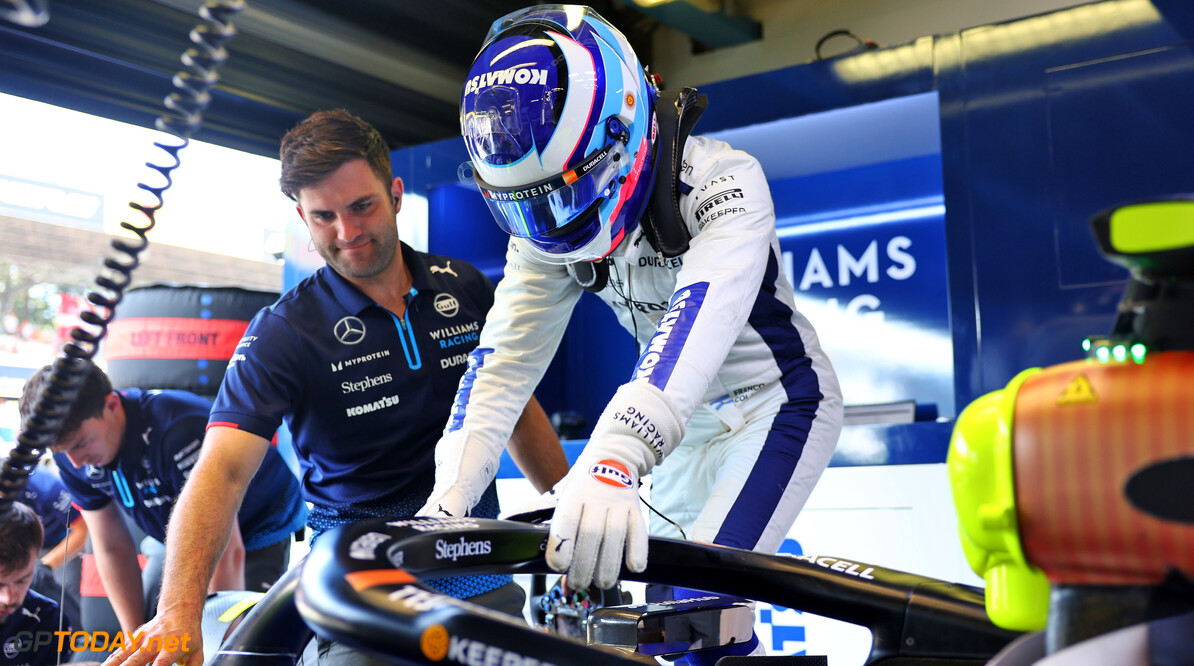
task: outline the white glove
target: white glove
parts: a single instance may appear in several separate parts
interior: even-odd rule
[[[672,451],[682,438],[684,427],[671,403],[661,391],[646,382],[636,382],[621,386],[600,418],[585,450],[570,471],[553,489],[559,500],[550,528],[545,560],[553,570],[567,573],[568,585],[574,589],[585,589],[592,583],[603,589],[615,585],[624,560],[629,571],[643,571],[647,563],[647,529],[639,507],[638,480]]]
[[[435,447],[435,483],[426,504],[417,512],[415,516],[444,517],[466,517],[496,476],[501,449],[487,446],[465,429],[460,429],[443,435]]]

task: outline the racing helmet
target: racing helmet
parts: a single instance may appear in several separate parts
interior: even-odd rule
[[[470,70],[462,95],[460,125],[471,161],[461,167],[461,180],[477,186],[502,230],[528,242],[539,258],[558,264],[597,260],[607,255],[635,228],[649,198],[652,180],[652,148],[655,136],[655,90],[624,36],[590,8],[572,5],[540,5],[517,11],[494,22]]]

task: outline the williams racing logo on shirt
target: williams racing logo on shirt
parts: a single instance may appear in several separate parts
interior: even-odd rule
[[[592,465],[589,469],[589,474],[597,481],[610,486],[627,489],[633,487],[633,479],[626,466],[616,461],[608,459],[603,459]]]
[[[644,379],[661,390],[665,389],[667,383],[683,350],[706,295],[709,286],[707,282],[699,282],[677,290],[667,311],[660,320],[655,333],[636,366],[633,380]]]

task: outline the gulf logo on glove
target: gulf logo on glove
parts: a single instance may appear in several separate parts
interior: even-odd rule
[[[619,462],[607,459],[603,459],[592,465],[589,470],[590,475],[599,482],[619,488],[632,488],[633,480],[627,468]]]

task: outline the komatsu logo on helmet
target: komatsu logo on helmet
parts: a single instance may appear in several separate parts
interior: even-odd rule
[[[505,85],[513,82],[521,85],[532,84],[546,85],[547,79],[547,69],[534,69],[526,67],[512,67],[502,70],[488,72],[473,77],[465,84],[464,95],[475,93],[481,89],[495,85]]]

